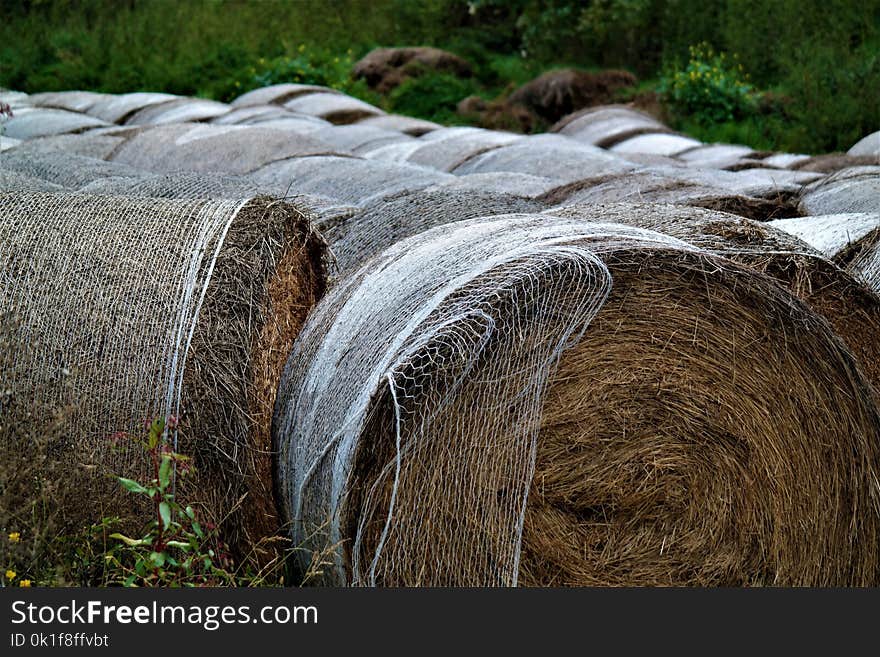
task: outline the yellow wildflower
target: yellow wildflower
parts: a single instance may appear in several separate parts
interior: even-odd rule
[[[32,582],[28,579],[22,579],[21,581],[20,579],[19,587],[27,588],[31,587]]]
[[[8,538],[11,543],[19,543],[21,539],[21,537],[20,532],[12,532],[8,534]]]
[[[5,572],[6,579],[11,580],[9,581],[14,580],[17,575],[16,572],[10,569],[7,569],[6,574]]]

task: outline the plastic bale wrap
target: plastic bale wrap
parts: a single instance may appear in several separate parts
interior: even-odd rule
[[[32,401],[73,408],[67,420],[66,442],[56,453],[74,472],[86,467],[101,475],[109,471],[136,479],[145,475],[145,455],[132,440],[111,441],[110,436],[123,432],[134,437],[143,436],[145,418],[179,417],[179,428],[167,436],[177,450],[194,458],[196,475],[178,478],[179,499],[194,503],[205,517],[220,525],[229,544],[240,553],[249,553],[260,539],[279,530],[272,485],[270,422],[278,382],[287,355],[307,313],[323,291],[322,240],[311,230],[307,216],[294,206],[266,198],[214,201],[55,194],[2,194],[0,200],[4,220],[0,226],[0,289],[8,312],[17,319],[15,341],[21,346],[3,377],[12,395],[48,390],[59,397]],[[131,502],[105,476],[95,476],[93,493],[84,488],[69,513],[87,523],[115,513],[131,518]],[[63,377],[67,383],[59,393],[56,382]]]
[[[859,166],[841,170],[804,187],[800,199],[800,209],[804,215],[822,215],[844,213],[862,213],[867,212],[880,213],[880,166]]]
[[[447,225],[398,243],[333,289],[310,317],[289,359],[279,392],[273,431],[279,454],[279,492],[304,572],[322,583],[368,585],[765,584],[876,584],[878,580],[878,413],[868,385],[826,323],[769,278],[659,233],[623,226],[535,216],[514,215]]]

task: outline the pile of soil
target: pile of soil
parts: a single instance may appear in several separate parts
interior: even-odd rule
[[[402,48],[379,48],[373,50],[355,64],[352,74],[355,79],[364,79],[370,87],[381,93],[386,93],[398,86],[407,78],[416,76],[426,70],[449,73],[461,77],[470,77],[473,73],[471,65],[465,60],[450,52],[430,47],[406,47]]]

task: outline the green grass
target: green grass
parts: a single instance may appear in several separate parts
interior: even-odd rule
[[[29,92],[81,88],[110,92],[155,90],[227,100],[256,85],[297,79],[330,85],[390,109],[437,120],[455,122],[453,95],[475,93],[491,100],[553,67],[627,68],[647,80],[658,79],[665,71],[685,68],[690,46],[704,42],[729,55],[738,54],[756,90],[771,89],[786,99],[784,110],[772,114],[738,117],[709,126],[679,112],[674,125],[701,137],[730,138],[758,147],[817,152],[845,149],[863,135],[880,128],[880,104],[870,94],[880,88],[880,0],[555,0],[551,3],[538,0],[341,0],[330,4],[320,0],[6,0],[0,25],[0,85]],[[433,79],[433,83],[414,82],[391,98],[379,98],[347,76],[351,64],[375,46],[430,45],[447,48],[474,64],[474,80]]]

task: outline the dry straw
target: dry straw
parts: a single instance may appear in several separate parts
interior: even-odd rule
[[[278,528],[271,486],[270,418],[281,368],[307,312],[324,290],[321,240],[312,232],[308,217],[292,205],[264,198],[216,201],[53,194],[3,194],[0,199],[4,220],[0,226],[0,289],[18,323],[16,337],[22,348],[3,375],[12,394],[33,394],[35,403],[51,407],[74,407],[63,456],[71,466],[141,476],[142,454],[126,440],[114,451],[109,436],[120,431],[142,436],[145,417],[180,416],[180,430],[172,438],[178,450],[196,458],[197,474],[184,489],[215,522],[232,513],[225,526],[227,539],[242,552]],[[71,511],[96,521],[89,500],[126,516],[125,499],[114,492],[113,497],[82,495],[82,507]],[[66,398],[58,399],[56,380],[66,378]]]
[[[844,342],[875,389],[880,393],[880,297],[870,291],[859,278],[840,268],[801,240],[771,225],[712,211],[668,205],[641,205],[608,204],[571,206],[547,210],[546,214],[590,220],[611,220],[664,233],[670,235],[770,276],[829,322],[834,331]]]
[[[273,432],[279,452],[279,490],[295,544],[302,546],[300,566],[324,583],[374,585],[563,585],[586,584],[812,585],[877,584],[880,579],[877,476],[880,422],[869,385],[827,322],[768,277],[668,236],[636,228],[545,216],[510,215],[442,226],[398,243],[335,287],[310,317],[289,360],[279,393]]]

